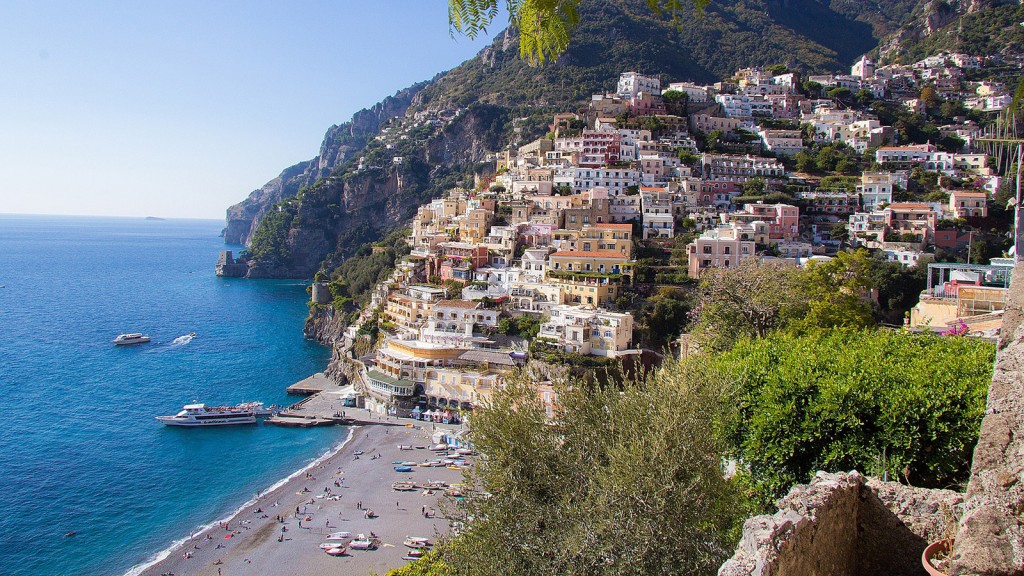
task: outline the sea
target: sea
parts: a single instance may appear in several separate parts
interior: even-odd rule
[[[330,351],[302,337],[307,297],[304,282],[216,278],[213,270],[219,251],[227,248],[220,237],[222,221],[198,220],[0,215],[0,438],[0,575],[123,575],[140,566],[202,526],[227,517],[257,494],[342,443],[348,431],[340,428],[292,429],[263,425],[189,429],[162,426],[153,416],[177,413],[184,404],[198,401],[213,405],[249,401],[284,404],[296,401],[285,394],[286,386],[325,368]],[[153,337],[150,344],[116,348],[110,340],[125,332],[142,332]],[[190,342],[178,337],[195,332]]]

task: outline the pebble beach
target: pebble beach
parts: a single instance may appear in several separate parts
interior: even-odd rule
[[[135,572],[144,576],[179,575],[248,575],[292,573],[309,575],[348,574],[357,575],[384,574],[409,562],[403,558],[411,550],[402,544],[407,537],[424,537],[432,541],[450,529],[440,507],[443,491],[395,491],[391,485],[398,480],[411,480],[419,484],[434,480],[455,484],[462,482],[463,471],[444,467],[412,467],[412,472],[396,473],[394,462],[422,462],[440,457],[431,448],[432,424],[408,420],[386,419],[377,424],[352,427],[349,439],[336,451],[258,498],[225,522],[215,524],[179,543],[161,560]],[[347,550],[344,556],[329,556],[319,546],[331,532],[346,531],[355,535],[374,533],[380,542],[376,550]],[[366,510],[372,510],[376,517],[366,518]]]

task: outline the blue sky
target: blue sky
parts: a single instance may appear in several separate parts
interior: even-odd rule
[[[177,0],[173,2],[8,0],[0,6],[0,213],[105,215],[222,218],[227,206],[239,201],[291,164],[315,157],[325,129],[402,88],[453,67],[472,56],[491,40],[448,36],[446,0],[365,0],[236,2]],[[501,31],[501,21],[490,32]]]

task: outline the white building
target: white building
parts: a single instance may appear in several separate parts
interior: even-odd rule
[[[633,317],[627,313],[616,313],[589,306],[558,305],[550,308],[548,320],[542,325],[538,336],[538,340],[550,343],[565,351],[597,356],[616,357],[629,350],[632,341]]]
[[[656,95],[661,95],[661,87],[660,80],[655,77],[644,76],[636,72],[626,72],[621,74],[617,87],[617,94],[624,99],[634,99],[640,92]]]

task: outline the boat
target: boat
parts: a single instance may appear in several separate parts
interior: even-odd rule
[[[421,549],[413,549],[406,552],[406,556],[415,559],[419,559],[424,555],[424,551]],[[405,558],[408,559],[410,558]]]
[[[352,538],[352,533],[347,531],[340,531],[329,534],[326,539],[328,541],[338,541],[347,540]]]
[[[258,416],[270,415],[260,402],[252,402],[231,406],[223,406],[209,407],[201,403],[185,405],[180,412],[172,416],[157,416],[156,419],[166,425],[175,426],[185,426],[189,427],[246,424],[255,424]]]
[[[412,491],[417,489],[416,484],[411,481],[397,481],[392,484],[393,490],[400,491]]]
[[[125,333],[117,336],[112,342],[118,346],[123,346],[141,344],[150,342],[151,340],[150,336],[139,333]]]
[[[346,548],[338,546],[333,548],[325,549],[325,553],[332,556],[343,556],[346,552]]]
[[[393,469],[397,472],[403,473],[406,472],[412,472],[413,468],[409,466],[397,466]]]
[[[176,338],[172,341],[172,345],[182,345],[187,344],[193,340],[196,336],[196,332],[190,332],[189,334],[183,335]]]
[[[376,548],[376,545],[374,541],[370,539],[365,538],[363,539],[355,539],[351,541],[349,547],[354,550],[372,550]]]
[[[407,547],[415,549],[424,549],[429,547],[432,545],[427,538],[419,537],[413,537],[407,536],[403,543]]]

